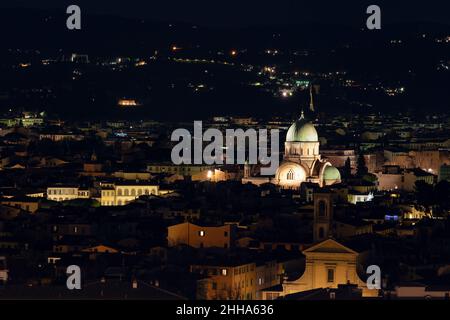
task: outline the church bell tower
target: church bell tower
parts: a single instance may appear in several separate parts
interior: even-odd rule
[[[314,242],[319,242],[327,239],[332,236],[333,209],[333,193],[329,192],[318,192],[313,194],[314,200],[314,215],[313,238]]]

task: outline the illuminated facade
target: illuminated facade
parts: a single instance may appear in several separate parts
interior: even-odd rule
[[[402,190],[410,192],[415,191],[416,181],[422,181],[431,185],[434,183],[435,177],[432,173],[419,169],[408,169],[404,170],[397,166],[384,166],[382,171],[376,173],[378,181],[378,190],[385,191],[398,190]]]
[[[59,186],[47,187],[47,199],[54,201],[65,201],[77,199],[86,199],[90,198],[90,191],[87,189],[81,189],[76,186],[68,186],[63,185]]]
[[[101,188],[101,197],[100,202],[102,206],[118,206],[125,205],[135,200],[141,196],[146,195],[158,195],[160,194],[158,185],[147,184],[143,183],[126,183],[114,184],[102,183]]]
[[[303,253],[306,257],[305,271],[299,278],[285,280],[280,291],[272,291],[268,290],[263,293],[264,299],[270,299],[291,294],[321,288],[336,288],[342,284],[355,284],[361,289],[364,297],[374,297],[378,296],[378,290],[372,290],[368,289],[366,284],[359,276],[359,254],[353,250],[332,239],[327,239],[303,251]]]
[[[183,176],[195,176],[199,175],[204,174],[206,175],[208,171],[214,170],[214,166],[206,165],[175,165],[171,163],[161,164],[154,163],[147,166],[147,171],[154,174],[159,174],[163,173],[170,174],[175,174]]]
[[[275,182],[283,188],[298,189],[303,182],[311,182],[319,184],[321,187],[334,184],[340,182],[341,178],[339,171],[328,162],[322,159],[319,150],[320,143],[317,132],[313,124],[307,121],[302,113],[300,119],[293,123],[289,129],[286,136],[284,160],[278,169],[275,178]]]
[[[6,257],[0,256],[0,284],[3,284],[7,282],[8,280],[8,272],[9,272],[7,268],[6,261]]]
[[[119,99],[118,102],[118,106],[121,107],[133,107],[140,106],[140,104],[134,99]]]
[[[317,183],[322,187],[342,182],[339,170],[331,165],[331,163],[323,159],[319,152],[320,143],[317,132],[313,124],[307,121],[302,111],[301,117],[291,125],[287,133],[285,145],[284,159],[277,170],[274,178],[246,177],[241,181],[244,183],[250,182],[258,185],[269,182],[280,186],[286,189],[299,189],[303,182],[308,182]]]

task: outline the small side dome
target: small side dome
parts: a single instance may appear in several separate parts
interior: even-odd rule
[[[327,166],[324,171],[324,173],[323,177],[325,181],[337,181],[341,180],[341,176],[339,170],[336,168],[332,166]]]

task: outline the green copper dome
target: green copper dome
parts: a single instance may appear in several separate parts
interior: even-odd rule
[[[286,142],[318,142],[318,135],[316,130],[313,124],[307,121],[304,117],[303,112],[300,119],[293,123],[288,130],[286,138]]]
[[[332,166],[327,166],[324,171],[324,177],[323,175],[324,180],[341,180],[341,176],[339,170],[336,168]]]

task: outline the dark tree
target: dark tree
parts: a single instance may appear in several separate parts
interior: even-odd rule
[[[443,180],[436,184],[433,194],[434,196],[434,204],[438,206],[440,211],[443,212],[448,212],[450,209],[450,182]]]
[[[361,152],[358,157],[357,164],[357,175],[358,177],[362,177],[368,173],[368,169],[366,166],[366,164],[364,156]]]
[[[434,203],[434,189],[432,185],[425,182],[421,180],[415,182],[415,190],[416,198],[419,204],[420,204],[427,207],[432,206]]]
[[[349,157],[348,157],[345,162],[343,170],[343,175],[345,178],[349,178],[351,175],[351,161]]]

